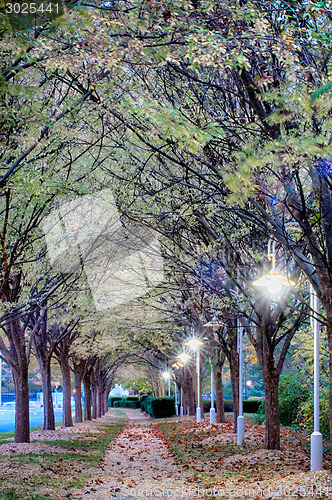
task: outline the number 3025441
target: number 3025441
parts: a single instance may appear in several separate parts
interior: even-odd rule
[[[5,10],[6,14],[17,14],[21,15],[28,14],[60,14],[61,10],[60,5],[55,2],[43,2],[41,3],[28,2],[24,3],[5,3]]]

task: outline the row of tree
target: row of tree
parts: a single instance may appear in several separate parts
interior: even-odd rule
[[[1,175],[2,227],[1,297],[4,309],[2,324],[9,343],[16,346],[12,356],[20,374],[26,372],[24,348],[28,345],[24,331],[35,334],[42,326],[46,304],[63,294],[72,293],[78,280],[84,281],[80,260],[64,272],[42,271],[36,282],[34,274],[46,254],[40,225],[49,212],[64,202],[89,193],[112,189],[123,226],[142,224],[152,229],[161,241],[166,280],[158,289],[152,306],[168,318],[176,338],[179,328],[193,324],[202,330],[202,315],[209,319],[211,298],[215,294],[219,318],[226,324],[217,334],[217,357],[220,367],[226,355],[233,374],[233,397],[237,400],[238,357],[236,351],[236,317],[241,316],[246,332],[256,351],[262,370],[266,397],[266,447],[279,448],[278,381],[289,345],[298,327],[310,311],[302,277],[310,281],[322,303],[321,321],[326,327],[329,350],[330,404],[332,429],[332,381],[331,164],[330,109],[331,39],[329,2],[247,1],[115,1],[108,5],[91,2],[86,10],[69,6],[65,17],[28,32],[9,33],[10,25],[3,20],[3,53],[1,89],[2,127]],[[298,286],[298,293],[288,292],[277,303],[252,291],[253,269],[259,274],[266,270],[265,248],[269,237],[277,243],[278,264],[291,273]],[[151,330],[144,331],[142,345],[151,344]],[[170,335],[154,351],[165,353]],[[79,254],[84,263],[91,250]],[[212,273],[213,279],[206,285],[204,276]]]

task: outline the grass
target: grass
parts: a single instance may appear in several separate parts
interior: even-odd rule
[[[198,425],[192,420],[172,422],[157,422],[163,433],[175,458],[175,462],[187,475],[187,482],[196,482],[207,487],[223,484],[224,481],[260,481],[263,474],[265,479],[272,479],[280,475],[310,470],[310,458],[306,444],[301,441],[297,432],[290,429],[282,429],[282,451],[264,450],[264,426],[256,425],[253,421],[249,422],[246,418],[246,431],[250,435],[241,447],[236,444],[236,437],[233,432],[233,421],[228,418],[226,423],[219,426],[211,426],[207,420]]]
[[[93,423],[93,430],[97,429],[100,433],[82,433],[78,439],[68,440],[56,440],[34,441],[50,447],[48,453],[19,453],[11,455],[2,455],[0,459],[0,468],[2,472],[0,479],[0,500],[38,500],[70,498],[72,492],[76,489],[82,488],[102,458],[109,443],[125,424],[127,420],[118,418]],[[3,433],[9,438],[12,433]],[[55,452],[61,447],[61,453]],[[52,452],[53,447],[57,448]]]
[[[15,431],[13,430],[14,431],[10,431],[0,432],[0,445],[3,444],[8,443],[9,441],[9,439],[14,437]],[[30,428],[30,432],[32,432],[38,430],[43,430],[43,426],[41,425],[39,426],[35,426]],[[62,420],[59,421],[55,423],[55,427],[61,426],[62,424]]]

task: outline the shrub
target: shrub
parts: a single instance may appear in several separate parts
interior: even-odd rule
[[[142,396],[141,401],[141,411],[147,412],[148,396]]]
[[[208,413],[210,411],[211,405],[211,401],[209,398],[208,400],[204,400],[203,403],[203,408],[205,413]],[[215,403],[215,409],[216,407],[216,401]]]
[[[305,402],[300,405],[299,410],[296,421],[302,430],[308,433],[313,432],[314,416],[314,405],[313,394]],[[329,439],[330,430],[329,427],[329,401],[328,388],[324,388],[320,390],[320,431],[325,437]]]
[[[151,398],[148,405],[148,412],[152,417],[157,418],[164,418],[171,417],[175,412],[175,406],[173,398]]]
[[[243,401],[243,411],[246,413],[255,413],[255,414],[259,412],[262,402],[262,400],[257,400],[251,399],[253,400],[247,400]]]
[[[227,412],[233,412],[233,401],[231,400],[224,400],[224,411]]]
[[[114,407],[114,402],[117,401],[121,401],[123,398],[120,396],[109,396],[108,400],[108,404],[110,407]]]
[[[279,403],[280,423],[285,426],[291,426],[297,418],[300,406],[309,396],[309,389],[299,382],[293,375],[286,374],[281,376],[279,384]]]
[[[140,408],[140,401],[136,400],[137,401],[132,401],[124,399],[123,400],[119,400],[114,402],[113,405],[114,408],[126,408],[135,409]]]
[[[244,401],[243,402],[243,411],[246,413],[258,413],[262,401],[260,400],[246,400]],[[233,410],[233,402],[228,400],[224,400],[224,408],[225,412],[232,412]],[[203,402],[204,412],[207,413],[210,411],[211,405],[211,400],[204,400]],[[216,400],[214,406],[216,409]]]
[[[141,402],[141,410],[144,411],[154,418],[166,418],[174,415],[175,411],[175,406],[174,399],[166,397],[164,398],[156,398],[152,396],[143,396]]]

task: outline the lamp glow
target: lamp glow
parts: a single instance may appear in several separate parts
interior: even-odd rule
[[[180,361],[181,363],[186,364],[191,358],[191,357],[188,353],[182,352],[182,353],[177,356],[177,357]]]
[[[278,272],[273,268],[268,274],[253,282],[253,286],[264,288],[268,290],[271,295],[277,295],[285,288],[290,288],[295,286],[295,282],[287,278]]]
[[[170,373],[166,371],[165,371],[163,372],[162,373],[162,378],[166,380],[170,379]]]
[[[202,341],[197,338],[193,337],[189,339],[185,344],[187,346],[191,349],[195,351],[197,351],[203,343]]]

